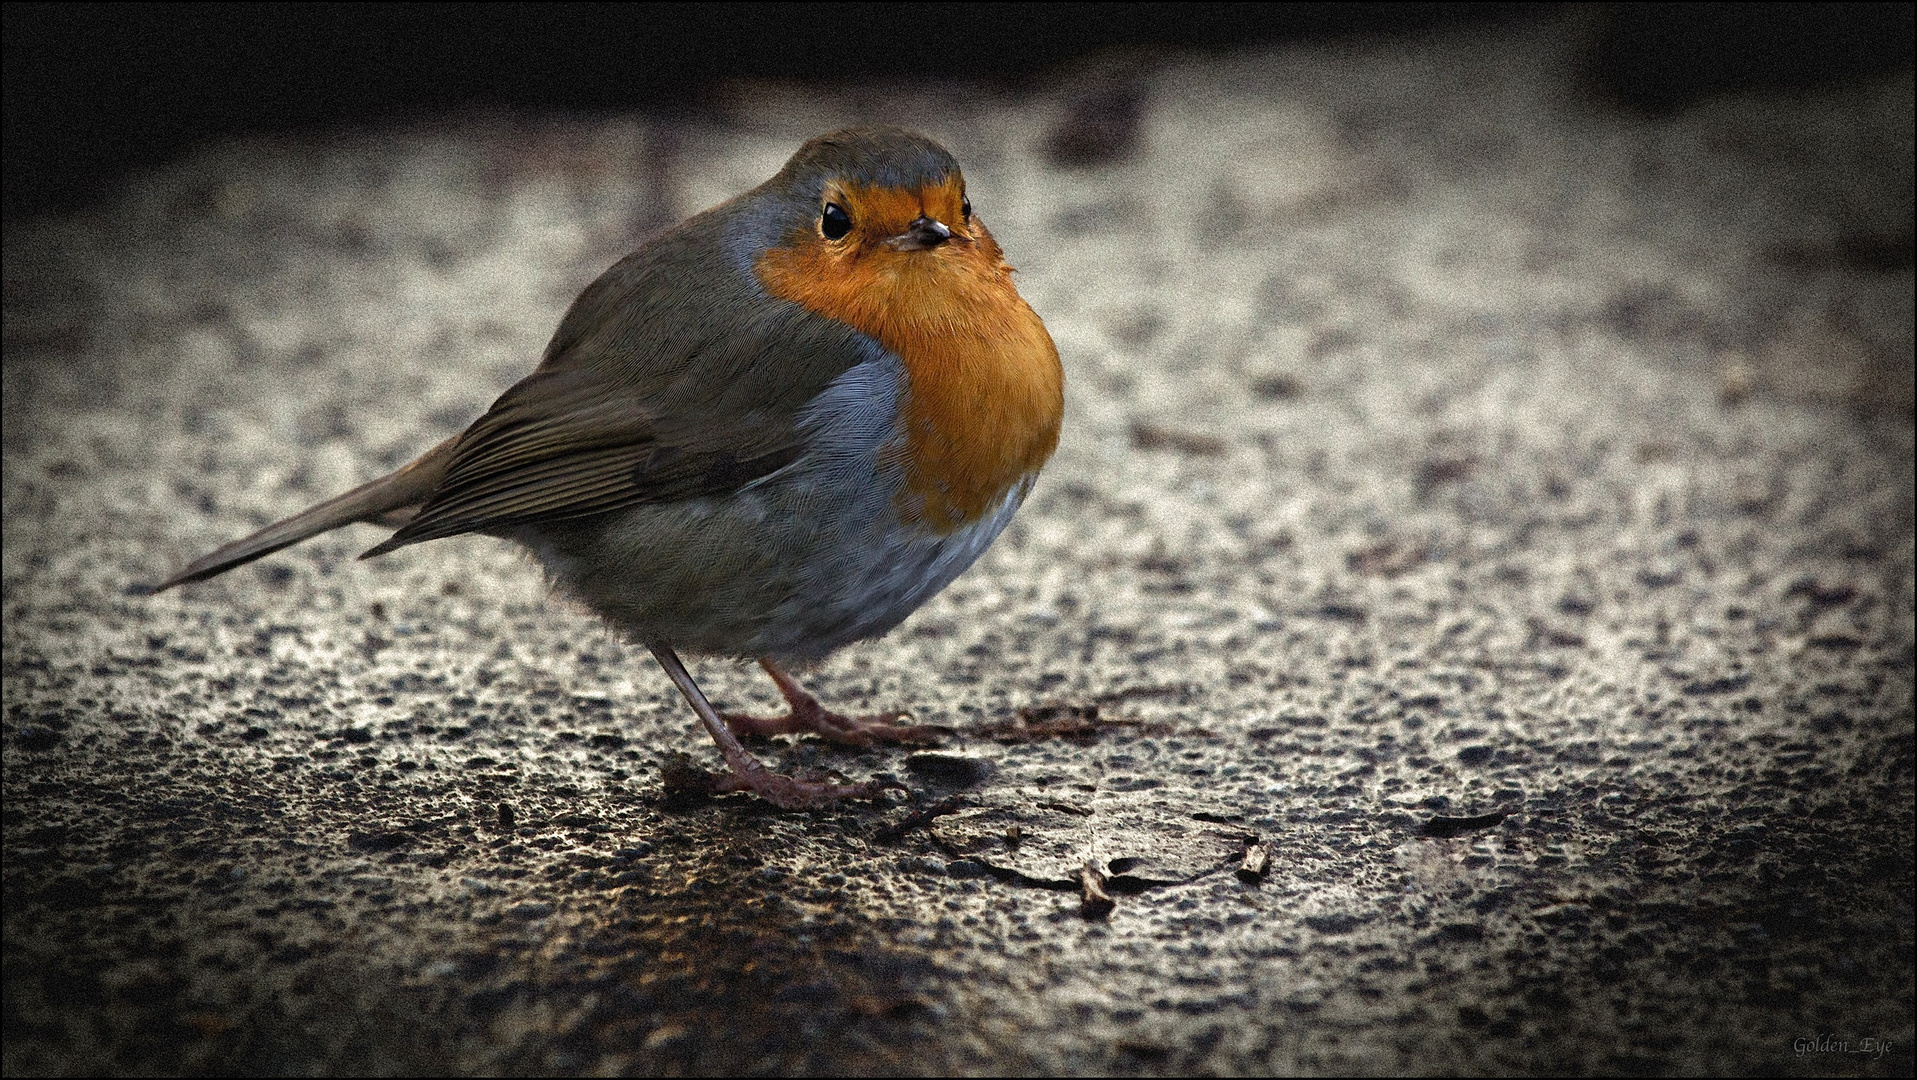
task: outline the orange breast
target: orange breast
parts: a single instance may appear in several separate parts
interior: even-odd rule
[[[982,517],[1015,485],[1047,461],[1057,443],[1063,404],[1063,376],[1056,349],[1042,322],[1017,293],[996,243],[975,218],[967,229],[973,240],[924,251],[898,251],[872,246],[836,251],[821,243],[769,250],[755,269],[767,292],[857,328],[902,359],[909,383],[906,416],[907,489],[900,501],[902,515],[943,534]]]

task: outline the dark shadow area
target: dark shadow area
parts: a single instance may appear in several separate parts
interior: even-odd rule
[[[29,1050],[8,1064],[28,1071],[277,1075],[470,1071],[564,1074],[611,1062],[637,1075],[913,1071],[901,1048],[931,1041],[930,1018],[948,1012],[951,980],[931,951],[898,945],[902,919],[872,919],[840,889],[795,872],[766,834],[777,817],[747,799],[661,816],[643,800],[584,801],[559,814],[540,797],[514,799],[522,816],[509,829],[455,815],[409,816],[408,805],[459,806],[467,778],[451,776],[425,801],[401,799],[386,785],[328,792],[319,832],[288,821],[282,792],[219,768],[209,747],[139,746],[134,757],[194,762],[207,785],[38,783],[6,809],[10,837],[4,901],[10,922],[38,932],[6,938],[4,1031],[9,1042],[66,1049],[57,1058]],[[853,845],[872,813],[836,815]],[[452,889],[432,884],[450,864],[461,868]],[[353,869],[344,876],[324,864],[342,856]],[[531,886],[544,900],[507,899]]]
[[[1597,87],[1616,101],[1651,112],[1665,112],[1711,94],[1766,89],[1798,90],[1893,72],[1913,63],[1913,5],[1906,3],[1760,4],[1684,3],[1611,5],[1604,11],[1604,27],[1591,61]]]
[[[77,205],[129,170],[160,163],[205,140],[237,134],[354,126],[472,111],[688,113],[705,108],[716,85],[737,80],[793,80],[828,85],[879,79],[948,80],[1012,84],[1110,49],[1224,49],[1324,35],[1432,30],[1466,21],[1507,19],[1537,5],[1497,3],[1298,6],[1233,3],[1162,5],[1105,3],[984,5],[799,3],[679,5],[544,4],[540,5],[8,5],[5,24],[6,214],[10,217]]]
[[[1518,3],[1283,5],[1228,3],[1164,5],[1111,3],[938,5],[801,3],[682,5],[83,5],[13,4],[5,12],[5,214],[10,218],[82,205],[130,171],[160,163],[204,141],[231,135],[361,126],[472,111],[687,113],[706,108],[716,86],[741,80],[793,80],[826,86],[873,80],[952,80],[1014,87],[1100,53],[1231,49],[1333,36],[1425,33],[1475,23],[1488,26],[1537,14],[1541,5]],[[1640,109],[1666,110],[1711,93],[1766,87],[1802,87],[1882,73],[1912,62],[1912,4],[1679,4],[1594,7],[1593,86],[1598,93]]]

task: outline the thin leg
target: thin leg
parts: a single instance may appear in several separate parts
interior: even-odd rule
[[[774,773],[746,751],[734,733],[720,718],[671,648],[653,645],[650,650],[695,711],[701,723],[719,746],[732,775],[721,780],[716,788],[722,792],[748,790],[785,809],[802,809],[841,799],[866,799],[875,797],[888,788],[899,785],[876,781],[854,784],[835,784],[830,782],[801,780]]]
[[[935,727],[900,725],[895,722],[905,714],[896,712],[849,717],[826,709],[790,675],[769,660],[761,659],[759,663],[775,683],[790,708],[785,716],[766,718],[729,713],[721,716],[732,731],[743,735],[816,734],[830,741],[853,746],[870,746],[876,743],[916,743],[936,740],[944,731]]]

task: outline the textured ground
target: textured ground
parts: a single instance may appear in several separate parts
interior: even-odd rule
[[[1901,1075],[1912,1070],[1913,843],[1912,82],[1713,102],[1655,121],[1585,103],[1558,27],[1493,39],[1343,46],[1099,70],[1027,98],[932,86],[823,97],[760,87],[708,122],[514,120],[225,145],[143,179],[85,216],[9,226],[5,249],[5,1072],[1671,1072]],[[813,676],[822,697],[857,709],[899,705],[957,732],[935,755],[763,743],[780,767],[900,777],[914,792],[884,805],[782,814],[741,796],[680,806],[662,798],[662,764],[717,758],[647,655],[545,594],[536,568],[501,541],[460,537],[356,564],[374,529],[327,537],[215,581],[152,598],[136,590],[218,543],[389,468],[460,428],[531,365],[570,296],[646,233],[762,179],[806,136],[858,118],[911,122],[948,142],[1065,358],[1070,398],[1064,443],[1020,519],[976,568],[889,638],[845,651]],[[756,671],[708,662],[694,668],[722,705],[773,705]]]

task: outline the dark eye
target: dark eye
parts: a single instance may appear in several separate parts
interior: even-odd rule
[[[821,220],[821,231],[826,238],[836,240],[844,237],[851,229],[851,221],[845,210],[836,203],[826,203]]]
[[[968,221],[972,214],[972,209],[969,201],[969,197],[962,196],[961,208],[963,220]]]

